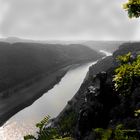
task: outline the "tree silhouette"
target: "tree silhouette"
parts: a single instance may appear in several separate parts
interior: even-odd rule
[[[127,0],[129,1],[123,4],[123,9],[125,9],[128,13],[129,18],[136,18],[140,17],[140,0]]]

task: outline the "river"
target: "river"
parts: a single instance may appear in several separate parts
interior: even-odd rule
[[[69,100],[73,97],[80,87],[83,81],[90,66],[98,62],[96,61],[91,63],[90,63],[79,66],[72,69],[68,71],[64,77],[63,77],[59,83],[60,84],[55,85],[53,89],[50,90],[37,100],[30,106],[22,110],[9,119],[1,128],[0,126],[0,140],[23,140],[23,136],[27,135],[28,134],[36,134],[34,133],[38,130],[35,128],[35,124],[41,120],[47,115],[49,115],[53,118],[57,116],[63,109]],[[100,51],[108,56],[112,54],[102,50]]]
[[[53,89],[50,90],[45,94],[37,100],[30,106],[22,110],[9,119],[1,128],[0,126],[0,140],[23,140],[23,136],[27,134],[34,134],[36,131],[35,124],[45,117],[43,116],[50,115],[52,118],[55,117],[60,113],[67,103],[74,95],[78,90],[84,79],[90,65],[95,64],[97,61],[94,62],[90,63],[79,66],[68,71],[64,77],[63,77],[59,83],[60,84],[55,85]]]

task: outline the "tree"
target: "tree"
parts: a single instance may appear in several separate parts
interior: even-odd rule
[[[136,78],[137,80],[140,76],[140,55],[137,55],[136,58],[129,52],[130,53],[120,56],[118,56],[117,59],[119,63],[119,65],[115,70],[115,74],[113,79],[115,90],[122,94],[123,95],[128,96],[126,95],[130,95],[133,89],[134,83],[136,83]]]
[[[136,18],[140,17],[140,0],[128,0],[128,2],[124,4],[123,5],[123,9],[124,9],[128,12],[128,16],[131,18]]]
[[[72,140],[72,138],[70,137],[63,137],[62,139],[62,137],[59,133],[57,129],[58,128],[53,128],[48,126],[47,128],[47,125],[49,125],[50,116],[49,115],[45,117],[45,119],[44,117],[42,121],[36,124],[36,127],[40,130],[38,131],[37,132],[37,137],[33,136],[35,135],[29,135],[31,134],[24,136],[24,140]]]

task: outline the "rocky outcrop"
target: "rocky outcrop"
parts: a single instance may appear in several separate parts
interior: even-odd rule
[[[77,129],[79,137],[80,140],[91,132],[93,128],[107,128],[108,125],[110,121],[110,112],[114,106],[115,107],[118,103],[119,105],[119,97],[115,94],[113,93],[113,89],[111,84],[110,86],[110,82],[108,78],[108,73],[103,71],[103,72],[98,73],[96,76],[95,75],[90,86],[86,89],[84,93],[85,95],[84,99],[80,107],[78,118]]]
[[[73,134],[76,139],[81,140],[92,140],[96,139],[92,132],[94,128],[106,128],[104,129],[110,128],[114,129],[118,124],[122,124],[125,128],[126,129],[134,130],[135,129],[138,136],[140,136],[140,117],[139,115],[135,116],[135,110],[136,110],[140,109],[140,102],[139,104],[140,98],[140,78],[135,79],[135,83],[133,86],[133,90],[129,97],[125,97],[117,93],[114,89],[113,83],[112,80],[114,74],[114,70],[118,65],[116,61],[116,58],[119,54],[119,50],[122,54],[122,48],[115,52],[113,56],[110,56],[100,61],[96,64],[94,66],[90,67],[86,77],[78,92],[76,94],[71,101],[69,101],[66,107],[60,114],[57,119],[56,124],[58,124],[59,120],[63,120],[64,117],[67,117],[68,112],[70,111],[75,113],[77,117],[74,123],[72,128],[74,133]],[[133,54],[137,54],[136,49],[130,49],[132,53]],[[124,49],[126,53],[130,51]]]

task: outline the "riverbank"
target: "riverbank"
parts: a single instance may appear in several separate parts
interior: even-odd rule
[[[43,119],[45,117],[43,116],[49,115],[53,118],[55,118],[63,109],[67,103],[74,95],[78,90],[80,87],[89,68],[94,62],[89,62],[91,63],[80,64],[82,65],[77,64],[72,67],[68,71],[63,77],[59,83],[55,85],[55,86],[42,96],[38,99],[31,105],[20,111],[13,116],[1,127],[0,128],[0,139],[3,140],[6,138],[6,139],[15,140],[23,140],[23,136],[24,136],[30,133],[31,134],[35,134],[37,130],[35,127],[36,123]]]
[[[21,110],[28,106],[29,106],[35,101],[39,98],[45,93],[49,90],[53,88],[56,84],[58,84],[63,77],[69,70],[74,69],[79,66],[87,63],[87,61],[80,61],[74,64],[71,64],[63,66],[64,67],[59,68],[59,70],[55,70],[52,72],[45,74],[40,78],[36,78],[36,80],[31,80],[34,82],[28,82],[23,86],[16,87],[18,88],[18,91],[15,87],[14,92],[15,90],[14,94],[10,94],[10,96],[5,98],[0,98],[0,126],[2,126],[8,119]]]
[[[16,92],[8,98],[0,98],[0,126],[1,126],[11,117],[19,111],[26,107],[30,105],[36,100],[44,94],[44,93],[53,88],[54,84],[55,86],[67,72],[68,70],[73,68],[80,64],[75,64],[73,65],[65,66],[65,67],[48,74],[42,78],[37,81],[36,81],[29,86],[22,88]]]
[[[71,100],[69,100],[67,104],[64,108],[59,114],[56,118],[53,118],[53,125],[56,125],[62,121],[65,117],[67,117],[68,114],[65,112],[70,112],[71,114],[71,111],[74,106],[76,107],[75,109],[78,113],[80,108],[80,107],[82,103],[83,102],[79,102],[79,101],[82,97],[82,100],[84,96],[83,94],[85,90],[90,84],[86,84],[91,80],[90,77],[92,77],[102,71],[105,71],[110,68],[113,64],[113,58],[111,53],[107,53],[106,51],[106,56],[96,61],[95,64],[94,64],[90,67],[89,68],[89,69],[84,79],[84,80],[76,94],[75,94]]]

